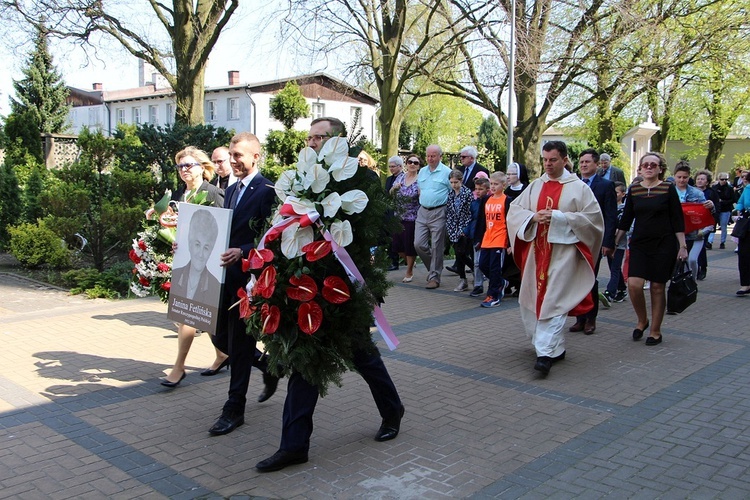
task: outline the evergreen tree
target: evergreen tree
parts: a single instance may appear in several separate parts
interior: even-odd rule
[[[54,65],[48,49],[47,36],[47,31],[44,25],[40,23],[37,27],[37,33],[34,50],[29,56],[26,68],[23,69],[24,78],[13,82],[16,98],[11,97],[10,102],[12,113],[20,115],[26,112],[31,112],[38,124],[40,133],[61,133],[67,128],[67,123],[69,107],[66,103],[68,90],[59,72]]]
[[[47,172],[46,168],[40,165],[35,165],[30,174],[23,191],[24,201],[25,201],[23,218],[25,222],[34,223],[44,215],[41,203],[40,204],[39,196],[43,190],[44,186],[44,182]]]
[[[7,226],[19,224],[23,207],[18,181],[12,166],[6,162],[0,168],[0,248],[6,248],[9,241],[9,235],[7,231]]]
[[[298,83],[289,81],[284,89],[271,99],[270,104],[271,116],[284,125],[284,131],[273,130],[267,135],[265,148],[269,155],[279,163],[284,166],[292,164],[296,161],[299,150],[305,146],[305,133],[292,128],[298,119],[309,115],[310,109],[308,104],[301,92]]]

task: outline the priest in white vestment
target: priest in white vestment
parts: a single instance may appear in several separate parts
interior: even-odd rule
[[[567,161],[567,147],[563,141],[548,141],[543,147],[544,174],[530,184],[528,188],[512,202],[508,214],[507,225],[514,259],[521,270],[522,278],[519,299],[521,318],[527,333],[531,338],[538,358],[534,367],[546,377],[553,362],[565,359],[565,348],[563,329],[567,316],[584,314],[594,308],[590,293],[595,279],[593,259],[600,251],[603,236],[604,224],[600,207],[592,191],[576,176],[565,169]]]

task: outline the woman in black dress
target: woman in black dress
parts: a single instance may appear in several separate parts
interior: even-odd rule
[[[629,188],[622,217],[618,224],[617,243],[635,222],[630,244],[628,287],[630,298],[638,320],[637,325],[633,332],[633,340],[639,340],[649,326],[649,322],[643,287],[646,279],[650,281],[651,311],[651,330],[645,345],[656,345],[662,342],[661,325],[666,308],[666,282],[670,279],[677,259],[685,260],[688,256],[684,232],[684,219],[677,191],[672,183],[663,180],[667,168],[666,161],[660,153],[649,152],[640,159],[639,170],[643,180],[632,184]]]

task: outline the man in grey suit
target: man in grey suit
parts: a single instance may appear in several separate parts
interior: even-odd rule
[[[624,172],[620,169],[611,165],[611,158],[609,154],[604,153],[600,155],[599,163],[599,167],[597,171],[597,175],[612,182],[621,182],[627,185],[630,184],[625,179]]]

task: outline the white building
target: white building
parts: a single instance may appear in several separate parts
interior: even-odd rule
[[[356,112],[360,113],[359,126],[363,128],[362,133],[371,141],[376,143],[380,140],[376,127],[376,113],[379,102],[377,98],[324,73],[318,73],[256,83],[240,83],[240,71],[228,71],[228,86],[205,88],[204,115],[205,123],[230,130],[254,132],[262,143],[270,130],[283,130],[283,125],[270,116],[270,100],[290,81],[295,81],[310,105],[312,117],[299,120],[295,125],[296,129],[307,130],[312,119],[327,116],[338,118],[350,127]],[[72,133],[78,134],[83,127],[99,128],[107,135],[112,135],[119,124],[141,124],[166,125],[174,123],[175,109],[175,94],[157,74],[152,74],[152,81],[144,82],[137,88],[111,91],[103,89],[101,84],[95,82],[91,91],[70,87],[68,102],[72,105],[69,121]]]

